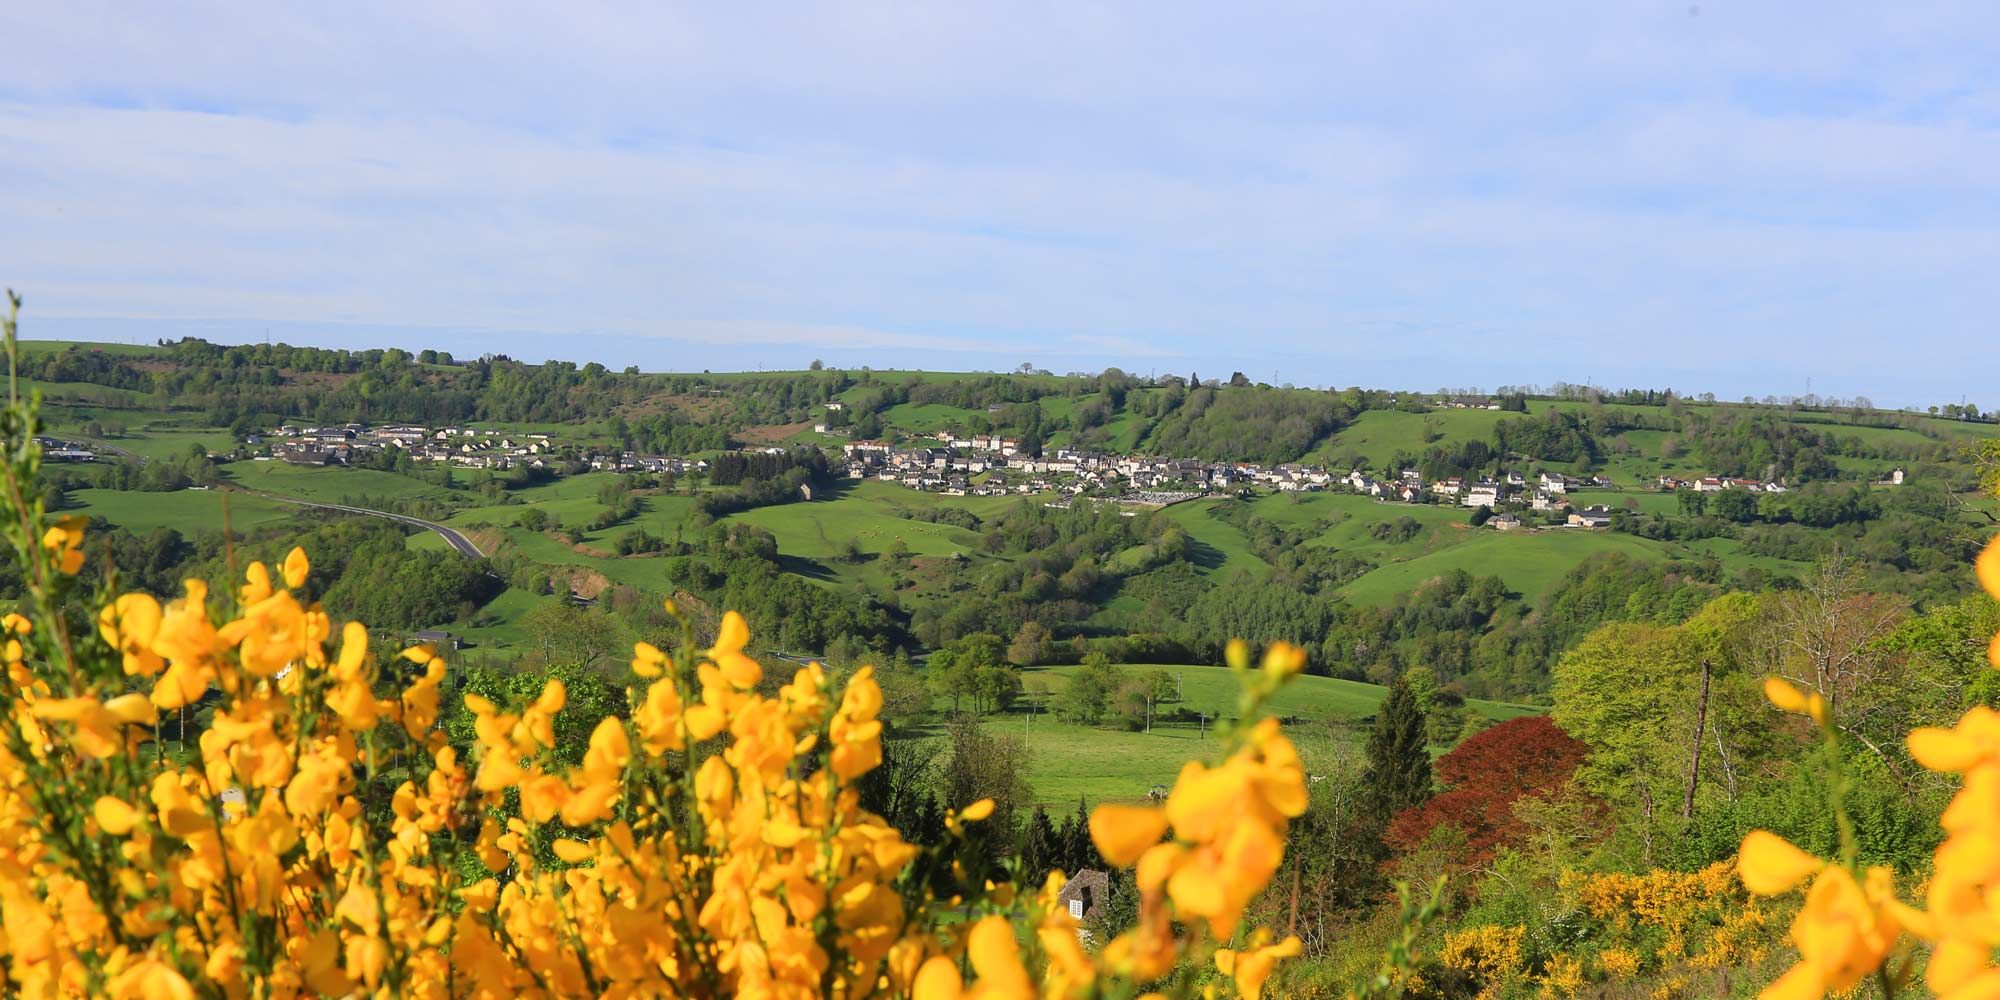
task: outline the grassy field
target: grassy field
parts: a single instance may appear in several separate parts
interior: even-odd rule
[[[989,719],[990,729],[1022,736],[1029,752],[1027,779],[1036,802],[1054,807],[1066,807],[1083,798],[1092,802],[1141,799],[1153,785],[1169,785],[1186,760],[1215,758],[1221,748],[1212,719],[1232,715],[1238,690],[1235,676],[1221,667],[1190,665],[1127,665],[1128,671],[1167,670],[1179,679],[1183,701],[1162,706],[1168,713],[1180,707],[1209,714],[1210,722],[1156,723],[1150,733],[1067,724],[1044,711],[1019,710]],[[1363,720],[1371,716],[1388,692],[1376,685],[1304,675],[1290,683],[1271,704],[1274,711],[1291,719],[1286,732],[1298,747],[1309,773],[1322,773],[1358,759]],[[1030,691],[1057,692],[1076,667],[1031,669],[1023,682]],[[1530,707],[1473,701],[1473,709],[1493,719],[1503,719],[1539,711]]]
[[[1435,442],[1491,438],[1493,426],[1506,417],[1520,415],[1488,410],[1441,410],[1420,414],[1397,411],[1372,410],[1363,413],[1321,446],[1314,460],[1344,465],[1357,462],[1371,468],[1385,468],[1396,454],[1420,455]]]
[[[110,411],[124,414],[129,418],[149,416],[160,410],[153,397],[136,390],[88,383],[55,383],[32,379],[22,379],[22,390],[39,389],[46,404],[52,407],[64,406],[100,407]]]
[[[110,446],[149,460],[178,459],[190,455],[197,444],[208,455],[227,455],[238,443],[226,430],[189,428],[160,428],[148,426],[140,429],[130,429],[120,436],[108,438],[85,438],[93,444]]]
[[[816,580],[846,584],[877,584],[887,571],[879,558],[899,540],[916,556],[945,556],[955,552],[973,553],[978,535],[964,528],[903,518],[897,512],[948,506],[969,510],[983,518],[996,516],[1019,502],[1019,498],[949,497],[871,480],[840,484],[829,498],[760,508],[732,515],[725,520],[763,528],[775,537],[781,555],[799,561],[793,568]],[[527,532],[516,525],[524,511],[537,507],[567,525],[587,523],[602,509],[595,494],[614,474],[591,473],[512,493],[518,503],[472,507],[453,515],[447,523],[462,529],[493,527],[532,558],[543,562],[577,564],[602,573],[614,581],[657,586],[656,566],[644,558],[613,557],[619,537],[638,528],[668,540],[686,534],[694,499],[682,493],[641,495],[641,512],[629,521],[583,535],[582,548],[602,554],[580,551],[546,534]],[[850,538],[865,556],[861,564],[845,561]]]
[[[162,348],[149,344],[132,344],[105,342],[54,340],[34,340],[25,338],[20,341],[20,347],[24,356],[33,357],[42,355],[62,353],[73,347],[92,352],[131,357],[144,357],[160,353]]]
[[[1195,544],[1194,562],[1205,571],[1227,575],[1240,571],[1263,572],[1269,565],[1251,552],[1243,533],[1233,525],[1217,518],[1214,513],[1224,505],[1238,502],[1231,500],[1198,500],[1166,507],[1167,516],[1185,527]]]
[[[1596,553],[1620,551],[1644,558],[1655,558],[1662,554],[1661,546],[1647,540],[1606,530],[1562,529],[1510,532],[1467,528],[1463,542],[1418,557],[1381,566],[1342,588],[1341,595],[1358,604],[1383,605],[1427,580],[1460,569],[1477,576],[1498,575],[1512,591],[1532,600],[1552,588],[1578,562]]]
[[[233,483],[246,489],[265,491],[289,497],[335,503],[356,500],[364,497],[402,499],[419,497],[447,501],[455,497],[451,491],[402,474],[366,469],[332,468],[296,465],[280,461],[238,461],[226,466],[226,474]]]
[[[916,555],[942,556],[957,552],[971,554],[979,536],[975,532],[952,525],[928,523],[902,517],[897,513],[949,506],[967,510],[983,518],[998,515],[1019,501],[1013,498],[952,497],[909,490],[898,485],[874,481],[862,481],[846,487],[833,499],[764,507],[731,516],[731,522],[756,525],[774,534],[781,553],[817,560],[831,560],[843,555],[851,538],[866,555],[886,552],[894,542],[900,540]]]
[[[1349,493],[1270,494],[1248,501],[1253,517],[1319,530],[1306,544],[1329,546],[1374,560],[1381,565],[1343,588],[1343,597],[1360,604],[1382,604],[1432,578],[1460,568],[1477,576],[1498,575],[1515,592],[1531,599],[1549,590],[1574,564],[1598,552],[1621,551],[1650,559],[1668,555],[1668,546],[1629,535],[1569,529],[1508,533],[1470,527],[1466,509],[1387,503]],[[1222,505],[1247,501],[1204,500],[1169,507],[1168,515],[1186,526],[1197,544],[1196,561],[1211,573],[1260,572],[1268,566],[1252,552],[1241,530],[1213,515]],[[1579,493],[1579,502],[1621,505],[1629,495],[1639,509],[1667,511],[1677,502],[1668,494]],[[1422,527],[1413,539],[1395,544],[1373,536],[1373,526],[1405,517],[1415,520]],[[1710,550],[1733,567],[1751,564],[1739,550],[1717,547]]]
[[[902,403],[889,408],[884,414],[884,422],[909,433],[926,434],[955,429],[962,429],[974,411],[944,404],[931,403],[925,404]]]
[[[1279,715],[1314,721],[1353,721],[1372,716],[1389,689],[1370,683],[1318,676],[1303,675],[1293,679],[1270,701],[1270,709]],[[1175,678],[1180,700],[1167,706],[1205,713],[1211,718],[1234,716],[1240,687],[1234,674],[1222,666],[1179,664],[1129,664],[1122,668],[1130,672],[1166,671]],[[1080,668],[1073,665],[1029,669],[1026,680],[1042,682],[1050,693],[1059,691]],[[1496,721],[1538,711],[1528,706],[1475,700],[1467,702],[1474,710]]]
[[[194,489],[171,492],[147,492],[83,489],[69,493],[76,512],[99,517],[140,535],[158,527],[172,528],[190,536],[200,530],[221,530],[224,523],[223,504],[227,498],[229,525],[238,532],[298,515],[299,508],[240,493]]]

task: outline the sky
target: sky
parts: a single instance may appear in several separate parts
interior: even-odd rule
[[[1574,382],[1741,395],[1863,395],[1884,406],[2000,401],[1992,322],[2000,300],[2000,8],[1991,3],[1444,2],[1256,4],[564,3],[0,4],[0,278],[25,296],[24,336],[145,342],[158,337],[438,349],[671,370],[843,367],[1243,373],[1273,383],[1427,389]]]

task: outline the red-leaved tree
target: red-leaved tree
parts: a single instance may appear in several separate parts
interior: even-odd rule
[[[1436,828],[1449,824],[1464,832],[1467,863],[1475,865],[1489,861],[1497,848],[1515,840],[1523,831],[1512,806],[1522,798],[1553,793],[1569,781],[1586,757],[1586,746],[1562,730],[1546,716],[1523,716],[1501,723],[1471,737],[1436,761],[1435,768],[1442,791],[1421,805],[1396,813],[1387,829],[1385,841],[1400,853],[1421,845]]]

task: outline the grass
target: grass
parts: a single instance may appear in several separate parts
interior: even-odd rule
[[[298,515],[300,508],[244,494],[212,490],[186,490],[171,492],[118,491],[92,488],[69,492],[74,511],[101,518],[140,535],[157,528],[171,528],[189,535],[201,530],[221,530],[224,524],[223,505],[226,496],[230,526],[239,532]]]
[[[1465,541],[1410,559],[1380,566],[1342,588],[1342,595],[1356,604],[1382,605],[1432,579],[1460,569],[1477,576],[1498,575],[1510,590],[1532,600],[1549,591],[1574,565],[1594,554],[1619,551],[1646,558],[1662,555],[1660,545],[1634,536],[1602,530],[1568,529],[1510,532],[1464,528]]]
[[[471,621],[454,628],[475,649],[503,648],[525,644],[529,638],[520,624],[527,614],[536,608],[560,600],[554,596],[536,596],[518,588],[508,588],[474,614]],[[436,538],[435,533],[427,533],[429,537]]]
[[[242,487],[302,499],[336,503],[368,497],[401,499],[418,498],[448,500],[455,495],[450,491],[405,475],[368,469],[304,466],[278,461],[241,461],[228,464],[226,473],[232,482]]]
[[[23,338],[19,343],[23,355],[29,357],[61,353],[73,347],[93,352],[132,357],[144,357],[162,353],[162,349],[154,345],[62,340],[32,340]]]
[[[1364,682],[1310,675],[1297,676],[1269,701],[1270,710],[1279,715],[1314,721],[1357,721],[1372,716],[1389,691],[1385,687]],[[1121,668],[1134,673],[1164,670],[1175,677],[1181,701],[1167,705],[1168,709],[1182,708],[1207,714],[1211,718],[1234,716],[1240,686],[1233,672],[1221,666],[1180,664],[1130,664]],[[1473,700],[1467,703],[1477,712],[1497,721],[1539,711],[1530,707],[1497,702]],[[1050,692],[1059,691],[1081,667],[1061,666],[1027,670],[1028,677],[1044,680]]]
[[[1168,712],[1182,707],[1209,713],[1209,722],[1156,723],[1150,733],[1068,724],[1045,712],[1018,711],[990,718],[987,725],[999,733],[1021,735],[1029,752],[1026,778],[1036,804],[1066,808],[1081,798],[1093,802],[1142,799],[1154,785],[1170,786],[1183,763],[1195,759],[1213,760],[1223,749],[1213,719],[1231,714],[1238,689],[1234,675],[1220,667],[1189,665],[1127,665],[1129,671],[1165,669],[1179,678],[1184,701],[1163,706]],[[1274,712],[1293,718],[1286,731],[1299,750],[1309,774],[1323,773],[1358,754],[1362,723],[1387,695],[1386,688],[1324,677],[1304,676],[1295,679],[1271,702]],[[1059,691],[1074,666],[1029,670],[1025,683],[1032,690]],[[1534,712],[1535,708],[1473,701],[1474,710],[1498,720]]]
[[[776,536],[781,553],[818,560],[830,560],[844,554],[847,542],[852,539],[865,554],[881,554],[899,539],[916,555],[943,556],[956,552],[972,554],[978,541],[977,533],[961,527],[898,517],[898,511],[941,506],[932,499],[979,500],[986,515],[996,514],[994,500],[1011,503],[1003,498],[944,498],[885,483],[863,481],[837,499],[763,507],[731,516],[730,521],[758,526]]]
[[[1399,452],[1417,457],[1438,441],[1456,442],[1473,439],[1491,440],[1494,425],[1504,418],[1520,415],[1498,411],[1445,409],[1421,414],[1398,411],[1374,410],[1364,412],[1322,446],[1312,460],[1340,465],[1354,459],[1371,468],[1385,468]]]
[[[1185,528],[1194,542],[1194,562],[1206,572],[1228,575],[1239,571],[1262,572],[1269,568],[1268,564],[1251,552],[1244,534],[1233,525],[1216,518],[1215,513],[1224,505],[1238,501],[1217,499],[1192,501],[1165,508],[1167,515]]]
[[[1021,499],[1017,497],[948,497],[872,480],[839,484],[829,498],[760,508],[731,515],[727,521],[760,527],[773,535],[783,556],[796,560],[792,568],[822,582],[881,584],[887,569],[879,558],[900,539],[914,555],[938,557],[957,552],[972,554],[979,536],[964,528],[903,518],[897,512],[950,506],[968,510],[983,518],[996,517]],[[596,497],[597,488],[616,477],[610,473],[591,473],[512,493],[519,503],[473,507],[455,514],[446,522],[461,529],[493,526],[529,557],[544,563],[581,565],[603,573],[612,580],[640,586],[657,586],[656,566],[647,559],[610,557],[620,536],[640,528],[667,540],[685,532],[694,499],[683,493],[642,495],[640,513],[629,521],[583,535],[583,546],[608,554],[600,557],[579,552],[547,534],[526,532],[515,525],[526,510],[537,507],[565,524],[578,525],[594,519],[602,508]],[[850,538],[869,559],[860,565],[844,561]]]
[[[122,435],[115,437],[85,438],[92,443],[106,445],[151,460],[176,460],[188,456],[197,444],[210,455],[226,454],[236,447],[236,440],[224,429],[206,429],[157,428],[149,426],[139,429],[129,429]]]
[[[94,406],[129,416],[134,411],[153,410],[158,413],[159,409],[152,397],[136,390],[88,383],[56,383],[23,378],[20,385],[24,394],[32,388],[41,390],[43,401],[50,406]]]
[[[1343,589],[1347,599],[1366,604],[1382,604],[1428,579],[1460,568],[1477,575],[1499,575],[1514,590],[1532,598],[1554,584],[1575,562],[1599,551],[1625,551],[1656,557],[1663,554],[1660,545],[1630,535],[1566,530],[1510,533],[1470,528],[1465,508],[1385,503],[1351,493],[1272,494],[1251,500],[1251,516],[1321,531],[1306,544],[1330,546],[1383,564]],[[1269,566],[1252,552],[1242,531],[1213,515],[1225,504],[1246,502],[1217,499],[1191,502],[1168,508],[1168,515],[1186,527],[1196,543],[1195,563],[1211,573],[1261,572]],[[1372,536],[1372,526],[1409,516],[1422,526],[1416,538],[1395,544]],[[1584,502],[1621,503],[1624,494],[1581,493]],[[1670,496],[1634,494],[1643,509],[1674,501]]]
[[[917,404],[903,403],[891,407],[884,412],[884,422],[909,433],[928,434],[946,430],[964,429],[975,413],[983,419],[986,413],[938,403]]]

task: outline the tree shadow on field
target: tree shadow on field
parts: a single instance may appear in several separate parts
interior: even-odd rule
[[[834,574],[824,565],[817,561],[793,555],[780,554],[777,558],[778,564],[783,571],[823,582],[834,580]]]
[[[1201,569],[1211,571],[1218,569],[1226,563],[1228,557],[1221,550],[1201,540],[1191,538],[1189,548],[1189,561]]]
[[[829,501],[843,499],[852,493],[859,481],[839,475],[813,487],[813,502]]]

